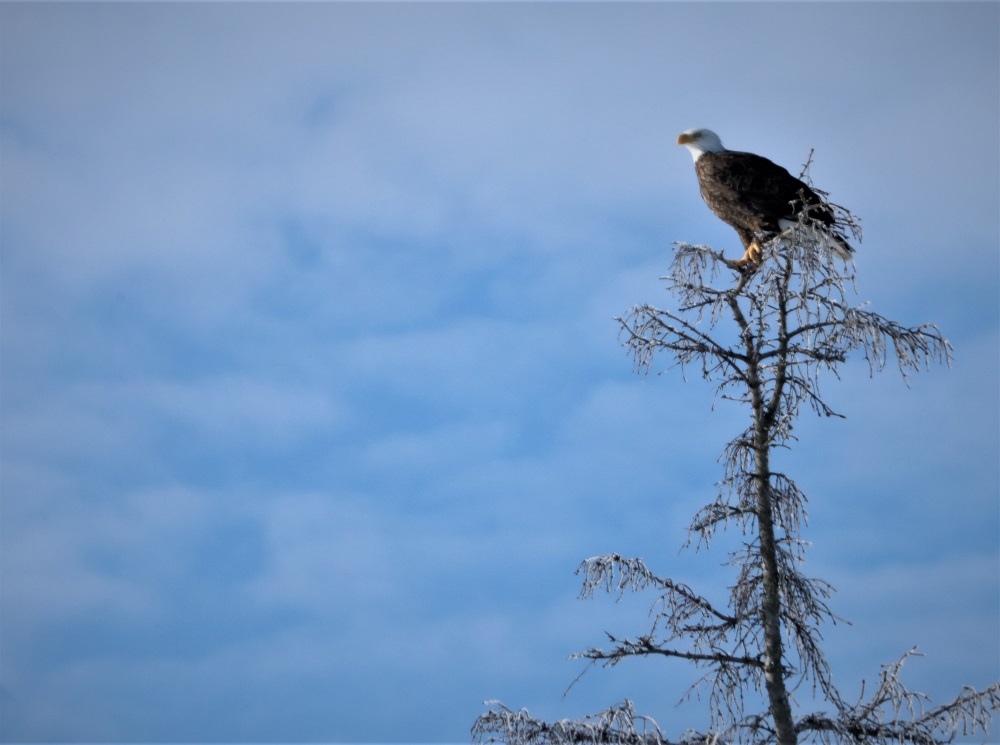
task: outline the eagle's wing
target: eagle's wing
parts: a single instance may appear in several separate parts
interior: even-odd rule
[[[763,157],[750,153],[728,152],[719,155],[731,155],[725,171],[726,177],[742,205],[756,215],[760,230],[779,230],[778,220],[794,219],[803,202],[814,205],[820,199],[805,183],[794,177],[784,168]]]

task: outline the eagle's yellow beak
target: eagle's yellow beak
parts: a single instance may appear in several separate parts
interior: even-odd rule
[[[677,145],[683,145],[692,142],[693,138],[687,133],[683,133],[678,136],[677,141]]]

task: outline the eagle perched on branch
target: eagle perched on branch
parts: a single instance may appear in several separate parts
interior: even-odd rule
[[[759,155],[725,149],[718,135],[707,129],[691,129],[678,136],[677,144],[686,146],[693,156],[702,198],[718,217],[736,230],[746,251],[743,258],[733,263],[738,269],[759,262],[762,254],[762,243],[795,225],[804,211],[812,221],[821,244],[841,259],[849,260],[854,250],[838,231],[834,213],[809,186],[791,175],[786,169]]]

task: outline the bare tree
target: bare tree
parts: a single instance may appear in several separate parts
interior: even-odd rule
[[[864,356],[873,375],[893,361],[904,375],[950,360],[950,345],[933,325],[908,328],[848,301],[854,268],[830,255],[806,214],[797,226],[766,243],[762,262],[733,279],[732,264],[708,247],[678,244],[667,286],[680,302],[677,311],[639,305],[619,319],[622,339],[640,371],[649,371],[663,352],[683,371],[696,370],[715,385],[717,396],[738,402],[749,410],[749,425],[725,446],[719,494],[693,517],[688,542],[707,548],[718,530],[735,524],[742,532],[741,547],[729,556],[737,574],[726,607],[719,607],[684,584],[654,575],[641,560],[613,554],[586,559],[579,568],[584,598],[600,590],[620,594],[651,589],[657,593],[650,632],[632,639],[608,635],[609,647],[587,649],[573,657],[610,667],[627,658],[659,656],[689,661],[705,671],[695,686],[708,689],[709,719],[704,730],[689,729],[677,740],[669,741],[652,719],[636,715],[629,700],[592,717],[546,723],[496,702],[473,725],[474,741],[540,745],[571,743],[778,743],[946,743],[961,735],[986,734],[993,714],[1000,708],[1000,682],[979,693],[968,687],[949,705],[932,707],[924,695],[907,690],[900,680],[901,665],[915,650],[883,668],[874,689],[852,704],[841,698],[820,645],[820,625],[838,620],[827,604],[833,587],[803,574],[805,497],[792,478],[772,468],[772,451],[792,443],[792,426],[806,405],[822,417],[839,416],[826,402],[819,387],[822,372],[834,373],[851,354]],[[791,694],[804,684],[812,687],[812,697],[831,711],[795,712]],[[860,236],[855,217],[833,204],[840,229]]]

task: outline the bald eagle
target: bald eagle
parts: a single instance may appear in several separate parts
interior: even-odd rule
[[[849,260],[854,250],[838,230],[833,212],[809,186],[791,175],[787,170],[765,158],[751,153],[726,150],[718,135],[708,129],[691,129],[678,136],[677,144],[686,146],[693,156],[702,198],[717,216],[736,230],[745,250],[744,257],[733,264],[740,268],[760,262],[762,251],[761,244],[797,223],[803,211],[807,209],[821,243],[841,259]]]

